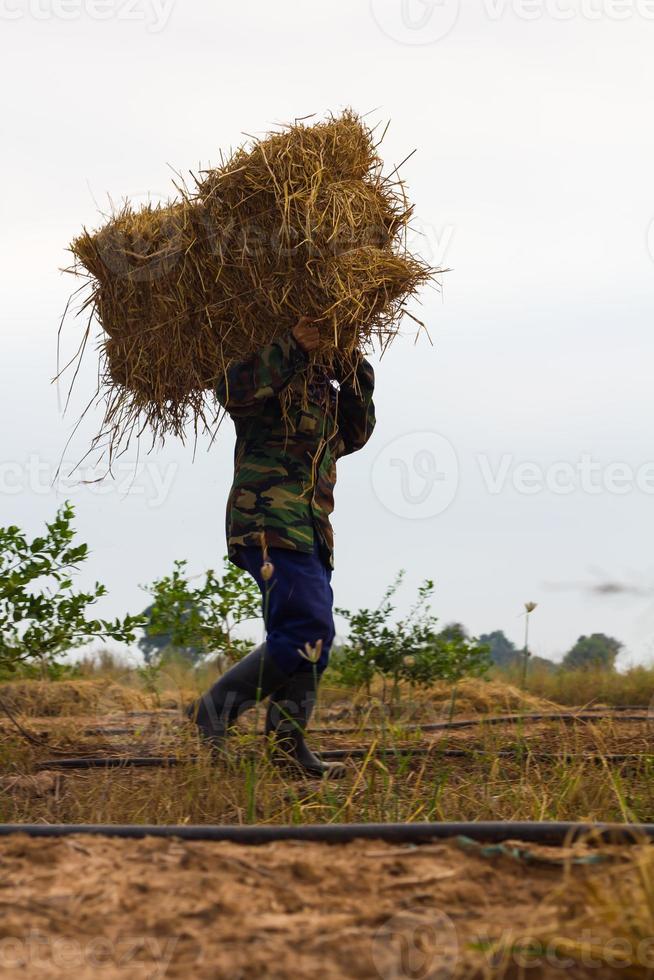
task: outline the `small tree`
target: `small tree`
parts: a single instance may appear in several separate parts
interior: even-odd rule
[[[464,676],[484,673],[489,665],[487,648],[467,638],[462,627],[456,624],[439,631],[437,627],[438,619],[429,611],[435,583],[428,579],[419,587],[417,600],[407,617],[395,623],[390,622],[394,609],[393,598],[404,577],[402,571],[385,593],[379,606],[374,610],[362,609],[355,613],[340,608],[336,611],[349,622],[350,632],[346,646],[340,650],[335,665],[343,682],[360,686],[364,684],[369,692],[375,674],[392,681],[392,697],[397,697],[400,681],[404,680],[413,685],[428,686],[439,680],[448,680],[455,683]]]
[[[404,577],[403,570],[386,590],[378,607],[372,610],[364,608],[354,612],[339,607],[335,611],[347,620],[349,627],[348,641],[341,650],[336,665],[343,682],[355,686],[365,686],[369,694],[374,675],[386,676],[393,673],[395,667],[399,668],[399,657],[395,641],[394,628],[388,624],[394,608],[392,600]]]
[[[596,633],[589,636],[581,636],[576,643],[565,656],[562,662],[563,669],[598,669],[610,671],[615,670],[615,661],[623,646],[619,641],[602,633]]]
[[[108,592],[99,582],[89,592],[74,592],[72,576],[88,557],[88,545],[72,543],[76,532],[70,527],[75,511],[68,501],[59,510],[54,521],[46,525],[47,533],[29,542],[21,530],[13,525],[0,529],[0,669],[14,671],[22,664],[37,663],[43,671],[55,665],[57,657],[95,638],[129,642],[134,639],[134,630],[143,623],[139,618],[130,616],[112,621],[86,618],[87,609]]]
[[[248,574],[224,558],[224,573],[220,579],[211,569],[206,572],[204,583],[196,588],[191,587],[185,573],[187,561],[175,561],[172,574],[155,581],[152,585],[144,587],[154,599],[148,610],[148,621],[144,631],[146,641],[151,647],[149,663],[161,657],[164,649],[169,647],[181,653],[194,663],[199,662],[212,652],[231,661],[239,660],[250,647],[249,641],[236,638],[233,634],[236,627],[245,622],[259,617],[261,613],[261,599],[257,585]],[[165,641],[164,646],[157,643],[159,638]]]

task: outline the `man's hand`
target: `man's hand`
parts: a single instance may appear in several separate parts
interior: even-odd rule
[[[320,341],[320,334],[319,329],[315,324],[315,319],[303,315],[292,330],[292,334],[299,345],[306,353],[310,353],[318,348]]]

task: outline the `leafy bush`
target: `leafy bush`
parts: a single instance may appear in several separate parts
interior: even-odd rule
[[[438,619],[429,611],[435,583],[428,579],[419,587],[417,600],[406,618],[393,623],[391,619],[394,609],[393,599],[404,578],[404,572],[400,572],[395,581],[388,587],[377,609],[362,609],[355,612],[340,608],[336,610],[350,624],[347,644],[335,650],[331,665],[343,684],[365,688],[369,691],[374,677],[381,676],[385,690],[388,679],[392,684],[392,696],[397,697],[401,680],[417,686],[428,686],[441,679],[455,683],[463,677],[484,674],[490,664],[487,647],[468,637],[459,625],[438,630]]]
[[[56,672],[56,657],[95,638],[129,642],[134,639],[134,630],[142,624],[139,618],[130,616],[112,621],[86,618],[87,608],[107,593],[106,588],[97,582],[90,592],[74,592],[72,577],[88,556],[88,545],[73,543],[75,532],[70,525],[75,511],[67,501],[59,510],[54,521],[46,525],[47,533],[29,542],[21,530],[14,525],[0,528],[0,670],[13,673],[22,665],[38,664],[44,676]]]
[[[200,663],[209,653],[224,658],[230,663],[239,659],[252,647],[250,641],[235,638],[233,634],[236,626],[261,616],[261,599],[258,587],[250,576],[225,558],[223,575],[219,579],[211,569],[206,572],[204,583],[196,588],[191,587],[185,573],[187,561],[175,561],[172,574],[157,580],[145,589],[154,599],[144,614],[147,624],[139,644],[147,664],[155,664],[168,652],[174,652],[192,663]]]

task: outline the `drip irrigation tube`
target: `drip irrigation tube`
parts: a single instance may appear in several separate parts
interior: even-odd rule
[[[287,825],[214,826],[210,825],[86,825],[8,824],[0,825],[0,837],[16,834],[26,834],[31,837],[64,837],[72,835],[92,835],[120,838],[162,837],[194,841],[229,841],[243,844],[256,845],[289,840],[328,843],[345,843],[356,840],[377,840],[400,844],[417,844],[462,837],[483,843],[499,843],[510,840],[547,845],[561,846],[587,837],[594,843],[633,844],[654,840],[654,824],[635,824],[631,825],[551,822],[459,822],[454,823]]]
[[[374,754],[378,756],[415,757],[435,756],[441,758],[470,759],[493,757],[507,758],[526,757],[533,761],[556,762],[590,762],[601,764],[605,762],[614,763],[641,762],[645,760],[654,760],[654,752],[612,754],[556,752],[534,752],[519,748],[487,752],[477,749],[440,749],[436,747],[407,747],[378,747]],[[37,770],[76,770],[130,768],[170,768],[184,766],[198,761],[197,757],[181,758],[177,756],[126,756],[103,756],[60,758],[42,761],[36,766]],[[319,756],[326,761],[331,761],[366,758],[370,753],[370,747],[352,748],[320,751]]]
[[[406,731],[440,731],[465,729],[481,725],[493,725],[531,723],[550,721],[558,721],[568,724],[580,722],[594,722],[607,720],[625,722],[654,723],[654,713],[644,706],[621,706],[609,709],[585,709],[580,713],[562,712],[529,714],[491,715],[483,715],[473,718],[434,723],[414,724],[403,724],[400,720],[384,719],[389,726],[397,725]],[[127,727],[90,727],[83,730],[81,734],[86,737],[128,735],[133,734],[143,726],[133,726]],[[379,725],[375,727],[368,726],[324,727],[311,729],[314,733],[332,736],[379,731]],[[30,732],[35,736],[48,737],[53,731]],[[156,716],[148,716],[152,722]],[[631,714],[635,711],[640,711],[640,714]],[[4,731],[4,726],[0,725],[0,729]]]
[[[458,759],[501,758],[513,759],[522,757],[533,761],[556,762],[592,762],[600,764],[604,762],[616,763],[639,762],[643,760],[654,760],[654,748],[651,752],[633,753],[586,753],[531,751],[525,748],[505,749],[494,751],[486,751],[482,749],[440,749],[436,746],[432,747],[398,747],[379,748],[375,754],[406,756],[433,756]],[[366,758],[370,751],[368,747],[322,751],[318,754],[326,761]]]
[[[584,711],[605,711],[609,710],[617,712],[634,711],[649,711],[649,705],[640,705],[600,705],[594,706],[590,705],[581,709]]]
[[[165,768],[176,767],[194,762],[193,758],[183,760],[175,756],[165,757],[158,756],[146,757],[122,756],[99,756],[97,757],[83,757],[46,760],[36,766],[37,771],[52,770],[76,770],[99,769],[132,768]]]
[[[647,714],[648,708],[635,706],[628,711],[641,711],[641,715],[626,714],[627,709],[613,709],[615,713],[607,713],[606,709],[600,710],[585,709],[582,714],[566,713],[497,716],[493,715],[483,715],[473,719],[463,719],[446,722],[402,725],[401,719],[397,722],[387,719],[389,725],[398,724],[408,731],[432,731],[473,727],[478,724],[516,724],[520,722],[537,722],[556,720],[566,723],[607,720],[647,722],[654,721],[654,715]],[[317,734],[334,735],[378,731],[379,727],[351,727],[316,728],[312,730]],[[90,728],[85,731],[84,735],[126,735],[134,732],[136,728]]]
[[[464,719],[446,722],[404,725],[399,721],[388,720],[389,726],[396,725],[407,731],[426,731],[455,730],[469,728],[479,725],[487,725],[491,726],[505,724],[535,723],[549,721],[558,721],[569,724],[580,722],[594,722],[602,720],[608,720],[624,722],[654,722],[654,714],[646,713],[636,715],[621,713],[614,714],[602,712],[586,713],[546,713],[519,715],[483,715],[473,719]],[[352,727],[314,728],[313,733],[328,735],[351,734],[363,732],[378,731],[380,726],[374,727]]]

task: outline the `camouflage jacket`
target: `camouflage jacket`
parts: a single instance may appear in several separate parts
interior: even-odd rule
[[[304,373],[309,358],[289,333],[245,360],[233,363],[215,388],[218,399],[236,424],[234,480],[228,500],[226,526],[229,557],[236,561],[238,546],[261,546],[263,532],[267,546],[310,552],[314,549],[314,531],[324,560],[333,568],[333,533],[329,519],[334,507],[333,493],[337,459],[364,447],[376,425],[373,400],[374,371],[363,357],[357,370],[357,385],[351,379],[335,387],[326,373],[311,386],[303,405]],[[287,404],[284,412],[279,395],[287,395]]]

